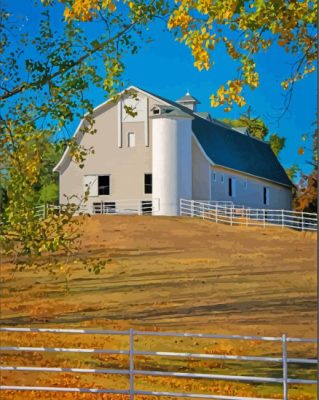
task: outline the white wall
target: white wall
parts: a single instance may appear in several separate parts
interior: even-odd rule
[[[192,198],[196,200],[210,200],[210,163],[204,155],[202,151],[199,147],[194,137],[193,136],[192,143],[192,162],[193,166],[192,171]]]
[[[191,119],[187,118],[166,118],[156,118],[152,119],[153,145],[152,160],[153,182],[153,199],[159,198],[160,204],[160,210],[155,214],[160,215],[179,215],[179,202],[180,198],[192,199],[192,142]]]
[[[116,104],[110,103],[95,112],[95,127],[97,131],[94,135],[86,134],[78,140],[83,147],[94,149],[94,154],[89,154],[82,169],[72,160],[67,156],[60,169],[60,204],[66,204],[66,196],[74,196],[83,197],[85,190],[85,176],[102,175],[110,175],[110,181],[111,191],[110,195],[90,196],[88,200],[88,205],[96,202],[132,199],[151,200],[152,194],[144,194],[144,174],[152,173],[152,128],[148,120],[149,110],[158,102],[141,94],[138,94],[140,101],[137,105],[138,115],[134,118],[128,116],[123,107],[123,101]],[[128,132],[135,132],[135,147],[128,147]]]
[[[287,187],[264,180],[246,175],[219,167],[213,166],[211,169],[211,200],[222,201],[232,201],[236,204],[254,208],[283,209],[291,209],[292,198],[291,189]],[[236,186],[235,197],[230,197],[228,193],[228,178],[235,178],[236,182]],[[269,200],[269,205],[264,205],[263,198],[263,188],[268,186],[270,195]],[[222,175],[224,178],[224,182],[222,182]],[[214,182],[214,175],[215,174],[216,179]]]

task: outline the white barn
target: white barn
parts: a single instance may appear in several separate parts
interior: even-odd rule
[[[142,210],[152,210],[154,215],[179,215],[179,199],[222,201],[231,201],[236,204],[254,208],[279,209],[291,209],[292,197],[292,184],[278,160],[267,143],[249,136],[244,130],[236,129],[215,120],[207,113],[196,112],[198,101],[188,93],[183,97],[175,102],[136,87],[132,86],[122,93],[118,101],[108,101],[97,107],[94,111],[96,135],[80,134],[81,122],[75,134],[77,142],[86,148],[94,148],[94,154],[89,154],[82,169],[71,159],[68,148],[54,170],[59,173],[60,203],[65,204],[70,196],[82,197],[89,188],[88,209],[93,212],[103,205],[108,211],[126,209],[128,204]],[[134,117],[127,113],[127,105],[133,107],[138,114]],[[132,91],[137,94],[136,98],[131,96]]]

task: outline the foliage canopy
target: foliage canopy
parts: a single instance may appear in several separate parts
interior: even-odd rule
[[[240,128],[241,127],[246,127],[249,135],[254,137],[263,141],[268,140],[271,147],[276,156],[278,156],[280,152],[285,146],[285,138],[279,136],[275,133],[269,135],[269,129],[261,118],[254,118],[250,116],[250,113],[244,114],[237,119],[230,119],[224,118],[222,121],[234,127]]]

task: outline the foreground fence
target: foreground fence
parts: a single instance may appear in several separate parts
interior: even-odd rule
[[[291,228],[303,231],[317,231],[317,213],[300,212],[287,210],[256,209],[239,206],[232,204],[222,204],[218,202],[199,201],[180,199],[180,215],[185,216],[196,217],[213,221],[217,223],[222,223],[232,225],[258,226],[263,227],[275,226],[284,228],[285,227]]]
[[[91,388],[53,387],[5,385],[0,386],[0,390],[27,391],[32,391],[94,393],[95,394],[104,393],[129,395],[131,400],[137,395],[166,396],[191,398],[237,400],[258,400],[252,397],[243,397],[197,393],[187,393],[152,391],[144,391],[135,389],[135,377],[139,376],[160,377],[166,377],[215,380],[255,383],[278,384],[282,385],[282,400],[288,400],[288,388],[290,384],[312,385],[317,384],[317,380],[307,379],[288,378],[288,367],[289,363],[304,365],[318,365],[318,360],[313,358],[288,358],[288,343],[316,343],[316,339],[309,339],[291,338],[284,335],[277,337],[203,334],[185,333],[157,332],[138,331],[131,329],[126,331],[102,330],[57,329],[25,328],[10,328],[2,327],[0,332],[17,332],[24,333],[29,332],[62,334],[99,335],[119,335],[129,337],[129,348],[125,350],[70,348],[26,347],[16,347],[2,346],[0,351],[14,352],[85,353],[121,355],[129,355],[128,369],[101,369],[23,366],[1,365],[0,371],[7,371],[52,372],[56,373],[63,372],[103,374],[120,375],[129,376],[129,388],[125,390],[97,389]],[[207,339],[220,339],[254,341],[281,343],[282,349],[282,357],[268,357],[198,353],[146,351],[136,351],[135,346],[135,340],[144,336],[152,336]],[[282,376],[277,378],[271,376],[265,377],[181,372],[146,370],[135,369],[135,360],[140,356],[154,356],[184,359],[231,360],[241,362],[253,361],[282,364]],[[257,398],[261,400],[271,400],[264,398]]]

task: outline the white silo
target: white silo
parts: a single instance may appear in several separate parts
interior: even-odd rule
[[[159,199],[159,210],[154,210],[154,215],[179,215],[179,202],[181,198],[191,199],[192,193],[192,116],[176,108],[159,106],[153,110],[152,123],[152,163],[153,185],[153,197],[155,204]]]

